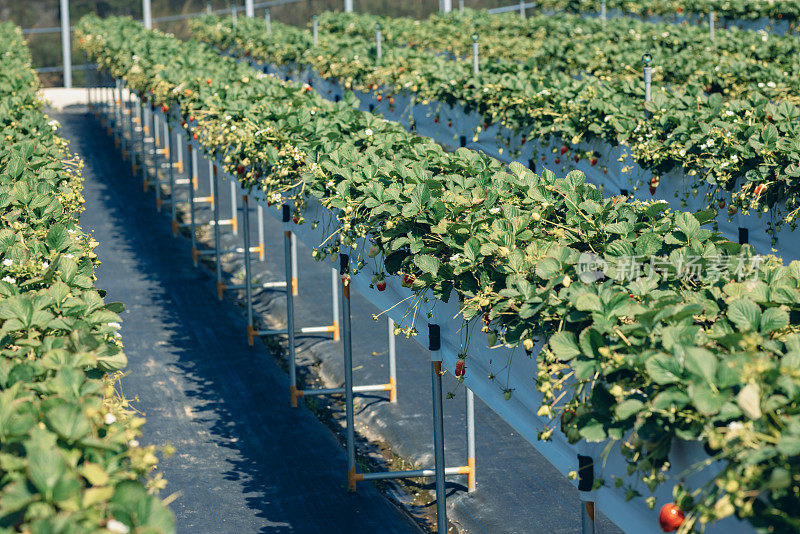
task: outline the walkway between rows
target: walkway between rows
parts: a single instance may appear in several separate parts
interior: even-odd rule
[[[152,197],[142,193],[141,182],[130,177],[129,168],[121,163],[116,149],[83,107],[52,115],[63,124],[62,134],[85,163],[84,169],[86,209],[80,223],[99,243],[98,287],[108,290],[107,301],[124,301],[122,336],[131,374],[123,380],[123,393],[139,399],[134,405],[146,415],[145,442],[158,444],[171,443],[177,451],[173,457],[162,460],[160,468],[169,484],[163,496],[179,490],[181,494],[172,506],[181,533],[317,532],[350,534],[357,532],[409,533],[419,530],[370,484],[364,484],[355,495],[346,492],[345,456],[331,432],[307,410],[290,410],[287,400],[288,379],[264,347],[248,348],[241,313],[234,303],[217,301],[211,277],[202,269],[193,269],[188,240],[172,238],[168,220],[156,216]]]

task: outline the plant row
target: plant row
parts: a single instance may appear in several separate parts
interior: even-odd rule
[[[371,269],[376,291],[387,277],[399,276],[418,298],[457,299],[466,321],[481,323],[492,345],[522,348],[517,357],[537,357],[539,373],[531,377],[545,398],[538,414],[553,419],[541,438],[562,430],[571,442],[618,441],[629,465],[630,477],[597,482],[624,486],[631,499],[668,482],[686,517],[681,527],[685,532],[734,514],[780,533],[800,529],[800,402],[800,262],[785,266],[775,257],[756,258],[751,248],[730,242],[702,226],[715,214],[671,212],[664,203],[643,203],[605,197],[577,171],[560,180],[549,170],[537,175],[515,162],[508,168],[486,155],[465,149],[451,153],[393,123],[355,109],[352,93],[336,104],[324,99],[309,87],[260,73],[196,41],[183,42],[125,19],[84,18],[79,25],[82,46],[90,59],[182,124],[210,156],[220,159],[226,171],[273,203],[291,202],[297,224],[322,225],[329,237],[312,250],[318,260],[348,251],[357,269]],[[670,472],[669,455],[675,439],[705,444],[714,465],[707,484],[698,488],[683,486],[681,473]],[[305,220],[304,205],[312,195],[328,208],[327,215]],[[470,376],[469,347],[464,344],[459,376]],[[547,338],[545,350],[533,355],[534,339]],[[600,268],[585,273],[587,257]],[[689,264],[701,269],[694,275],[685,275]],[[402,324],[407,335],[414,335],[413,324]]]
[[[320,28],[325,32],[374,39],[376,27],[379,23],[385,41],[393,46],[409,46],[463,57],[471,54],[473,34],[478,36],[482,57],[490,61],[486,68],[498,68],[490,63],[500,59],[505,70],[516,66],[527,71],[566,73],[574,77],[588,74],[602,78],[641,79],[643,54],[651,54],[654,84],[695,85],[700,91],[720,93],[729,98],[756,91],[775,101],[795,100],[792,90],[800,87],[800,79],[797,74],[799,44],[794,37],[781,37],[760,32],[718,30],[712,42],[707,29],[696,27],[680,27],[672,24],[643,22],[627,18],[611,19],[604,26],[601,21],[568,14],[534,16],[523,19],[512,13],[488,16],[485,11],[466,10],[462,13],[433,16],[423,21],[406,18],[393,18],[362,14],[324,13],[319,19]]]
[[[173,533],[173,515],[152,493],[164,485],[164,480],[151,474],[156,462],[153,448],[137,444],[143,422],[115,388],[126,362],[118,332],[121,303],[103,303],[103,291],[94,287],[95,243],[77,224],[82,207],[80,161],[68,153],[67,142],[57,135],[58,124],[45,116],[37,94],[38,84],[21,32],[9,23],[0,24],[0,251],[0,511],[0,532],[77,533],[106,532]]]
[[[696,0],[689,1],[680,0],[606,0],[607,8],[642,17],[655,16],[674,16],[683,17],[688,15],[705,16],[714,11],[716,15],[732,20],[749,20],[766,19],[790,21],[795,24],[800,17],[800,2],[793,0]],[[591,13],[600,11],[601,0],[541,0],[536,3],[538,9]]]
[[[192,30],[199,38],[235,54],[287,66],[310,66],[323,77],[341,82],[344,88],[376,93],[376,98],[393,100],[393,94],[409,95],[416,103],[453,106],[467,113],[477,112],[485,121],[473,134],[496,123],[501,126],[498,136],[511,157],[518,157],[528,143],[541,143],[539,150],[549,149],[554,138],[564,142],[561,156],[597,159],[600,153],[589,153],[572,147],[584,141],[599,140],[613,146],[626,146],[625,171],[634,187],[658,185],[661,176],[681,169],[689,179],[684,196],[703,194],[710,207],[725,206],[732,217],[737,211],[766,213],[778,223],[788,222],[793,229],[800,204],[800,147],[797,143],[799,107],[788,102],[773,102],[765,95],[757,92],[738,98],[724,98],[719,93],[707,94],[693,86],[654,86],[652,101],[643,105],[643,82],[639,79],[606,78],[524,68],[515,63],[488,61],[481,64],[481,73],[473,75],[471,62],[450,60],[443,55],[401,46],[384,46],[383,58],[377,62],[373,42],[350,35],[322,34],[318,46],[313,46],[309,32],[274,23],[269,35],[263,21],[252,19],[240,20],[235,28],[230,20],[211,17],[192,22]],[[635,163],[653,173],[651,184],[642,184],[628,163]],[[439,107],[442,122],[448,121],[449,109]]]

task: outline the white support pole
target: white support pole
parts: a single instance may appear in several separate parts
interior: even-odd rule
[[[236,8],[232,3],[230,6],[230,8],[232,19],[232,23],[235,28],[237,25],[237,20],[238,14]]]
[[[331,269],[332,275],[332,312],[333,320],[332,324],[333,328],[333,340],[336,341],[340,340],[339,308],[339,304],[338,273],[336,269]]]
[[[344,3],[344,11],[348,13],[353,12],[353,0],[345,0]]]
[[[607,19],[607,8],[606,1],[604,0],[601,3],[601,18],[602,26],[605,30]]]
[[[299,295],[299,281],[298,267],[297,240],[296,236],[293,231],[292,235],[291,250],[292,261],[291,284],[292,293],[295,297]]]
[[[439,3],[440,7],[440,11],[444,13],[448,13],[452,11],[452,0],[440,0]]]
[[[463,13],[464,9],[464,0],[459,0],[459,11]]]
[[[238,217],[237,194],[236,185],[234,181],[230,179],[231,212],[231,220],[233,221],[232,230],[233,235],[238,236],[238,223],[237,225]]]
[[[524,19],[526,18],[525,1],[525,0],[520,0],[519,4],[520,8],[520,16],[523,20]]]
[[[381,28],[380,24],[376,24],[376,56],[379,61],[382,57],[382,35]]]
[[[312,23],[313,41],[313,45],[316,46],[318,45],[318,20],[317,15],[313,15]]]
[[[65,88],[72,88],[72,83],[71,47],[70,21],[69,12],[69,0],[60,0],[61,30],[62,46],[63,79]]]
[[[254,18],[255,16],[254,0],[245,0],[245,13],[248,18]]]
[[[643,57],[644,69],[643,69],[645,88],[645,103],[650,102],[651,96],[651,90],[652,68],[650,64],[652,60],[652,56],[649,54],[645,54]]]
[[[211,2],[207,2],[206,5],[206,13],[207,15],[211,15],[213,12],[211,4]]]
[[[474,404],[474,394],[471,389],[467,389],[466,401],[467,443],[467,465],[470,469],[468,476],[468,491],[472,492],[476,490],[475,456],[475,427]]]
[[[270,10],[267,8],[265,11],[265,21],[267,30],[267,34],[272,34],[271,17]]]
[[[152,19],[151,4],[151,0],[143,0],[143,15],[144,25],[146,29],[152,29]]]
[[[473,74],[477,75],[479,72],[479,52],[478,35],[474,33],[472,37],[473,43]]]
[[[709,37],[712,42],[715,38],[715,13],[712,9],[709,14]]]
[[[396,346],[395,323],[390,316],[388,319],[388,332],[389,348],[388,352],[389,360],[389,369],[390,383],[392,387],[390,395],[390,402],[395,403],[397,402],[397,388],[396,365]]]

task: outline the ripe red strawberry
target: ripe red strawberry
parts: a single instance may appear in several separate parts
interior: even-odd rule
[[[299,216],[297,215],[293,215],[292,220],[294,224],[298,224],[300,220]]]
[[[212,82],[211,78],[207,78],[206,81],[206,82],[209,86]]]
[[[655,194],[656,190],[656,187],[651,185],[649,188],[649,193],[650,191],[651,196]]]
[[[771,122],[773,121],[773,117],[771,115],[767,115],[766,120],[767,118],[767,121]]]
[[[411,287],[413,284],[415,280],[415,276],[410,274],[403,274],[401,282],[404,287]]]
[[[194,122],[195,120],[194,116],[189,116],[189,122]]]
[[[608,174],[608,168],[604,168],[603,171],[605,176],[606,175]]]
[[[598,161],[598,158],[594,157],[593,156],[590,160],[590,165],[593,166],[597,165]]]
[[[239,164],[236,169],[238,174],[241,175],[242,175],[245,173],[245,169],[244,165],[240,164]]]
[[[376,287],[378,290],[379,291],[383,291],[386,289],[387,285],[386,281],[385,280],[381,280],[376,283]]]
[[[561,160],[559,157],[556,157],[554,161],[555,161],[555,164],[560,164]]]
[[[568,151],[568,147],[566,146],[562,146],[560,150],[560,155],[564,155]]]
[[[448,127],[452,127],[452,122],[450,121],[448,121]]]
[[[541,161],[544,161],[542,162],[546,161],[546,156],[541,156]]]
[[[755,196],[757,197],[764,193],[766,190],[766,185],[762,184],[758,184],[760,185],[757,185],[754,191]]]
[[[439,117],[435,117],[434,119],[434,123],[438,123],[439,121]]]
[[[379,95],[378,94],[376,98],[378,102],[381,102],[382,101],[382,97],[383,96]]]
[[[167,114],[169,110],[168,106],[164,105],[163,104],[161,108],[162,112],[163,113]]]
[[[659,522],[661,527],[664,532],[672,532],[678,529],[684,521],[684,512],[674,503],[669,503],[664,505],[661,509],[659,517]]]
[[[683,12],[683,8],[682,7],[678,7],[677,9],[677,13],[679,13],[679,14]]]
[[[486,311],[483,315],[483,320],[484,324],[488,326],[489,325],[491,321],[490,318],[490,314],[487,312]]]
[[[193,134],[193,139],[196,140],[200,139],[199,138],[198,134],[196,133]]]
[[[575,154],[573,158],[576,163],[580,161],[580,159],[579,155]]]
[[[458,359],[458,360],[456,364],[454,373],[457,378],[460,378],[464,376],[465,372],[465,360],[463,359]]]
[[[726,204],[724,200],[719,200],[718,205],[720,209],[724,209]]]

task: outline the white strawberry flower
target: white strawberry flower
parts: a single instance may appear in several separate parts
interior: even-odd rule
[[[104,417],[104,421],[106,425],[110,425],[116,422],[117,421],[116,417],[112,414],[111,413],[107,413]]]
[[[373,130],[371,128],[367,128],[364,133],[365,133],[366,137],[367,135],[368,137],[373,135]]]
[[[10,284],[16,284],[16,279],[10,276],[5,276],[7,277],[2,278],[2,281],[6,282]]]
[[[127,534],[131,531],[129,527],[123,523],[115,519],[109,519],[106,524],[106,529],[116,534]]]
[[[7,267],[12,265],[13,264],[13,260],[9,258],[7,258],[3,260],[3,265]]]
[[[492,214],[497,214],[500,212],[500,208],[498,207],[494,207],[489,210],[489,212]]]

